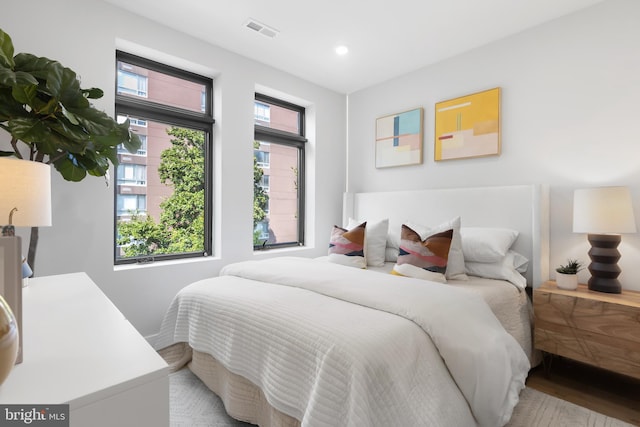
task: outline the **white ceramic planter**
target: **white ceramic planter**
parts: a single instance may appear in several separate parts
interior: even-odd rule
[[[573,290],[577,289],[578,285],[578,278],[577,274],[567,274],[556,272],[556,283],[558,288],[568,290]]]

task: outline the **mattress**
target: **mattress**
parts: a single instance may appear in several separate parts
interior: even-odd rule
[[[348,267],[323,265],[309,260],[291,265],[285,260],[273,260],[254,271],[252,263],[240,263],[225,270],[226,276],[196,283],[181,292],[165,318],[158,345],[175,351],[172,359],[191,360],[190,367],[211,389],[222,397],[229,413],[238,419],[263,425],[388,425],[399,422],[403,425],[503,425],[508,419],[528,371],[527,332],[517,331],[519,319],[525,321],[524,329],[531,328],[526,319],[527,298],[511,284],[481,279],[448,285],[432,284],[370,272],[360,273]],[[508,324],[508,335],[499,323]],[[297,282],[311,282],[300,288]],[[336,270],[328,277],[325,270]]]

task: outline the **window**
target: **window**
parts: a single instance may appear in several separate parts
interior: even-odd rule
[[[118,206],[117,204],[118,215],[122,217],[131,217],[135,215],[146,214],[146,195],[126,195],[122,194],[118,199]]]
[[[265,169],[270,167],[270,152],[264,150],[269,145],[261,141],[259,150],[255,150],[254,155],[256,159],[258,167]]]
[[[121,123],[129,119],[130,129],[140,137],[142,145],[136,153],[130,153],[121,147],[118,151],[119,164],[116,171],[115,208],[114,259],[117,264],[208,255],[211,251],[211,174],[212,109],[212,83],[211,79],[118,51],[116,57],[118,80],[116,91],[116,116]]]
[[[139,185],[143,186],[146,185],[146,165],[132,164],[120,164],[117,170],[117,185]]]
[[[263,124],[268,126],[270,122],[270,106],[264,103],[256,101],[254,109],[255,117],[257,124]]]
[[[146,120],[139,119],[135,118],[130,118],[130,125],[132,126],[147,127],[147,123]]]
[[[130,95],[142,97],[147,97],[147,77],[130,72],[122,70],[118,70],[118,93],[128,94]]]
[[[270,175],[263,175],[258,185],[263,189],[265,193],[269,193],[269,181]]]
[[[290,103],[256,93],[254,106],[255,130],[254,157],[254,249],[265,249],[273,247],[304,245],[304,159],[306,139],[304,135],[304,108]]]
[[[142,134],[138,132],[138,136],[141,141],[141,145],[135,154],[141,156],[146,156],[147,150],[147,136]],[[127,151],[125,147],[122,144],[118,146],[118,154],[132,154]],[[125,121],[126,117],[122,116],[118,116],[118,122],[121,123]],[[130,124],[133,123],[133,119],[130,117]]]
[[[261,221],[256,224],[256,225],[254,233],[259,240],[262,241],[264,246],[266,246],[266,242],[268,242],[269,236],[268,223],[265,221]]]

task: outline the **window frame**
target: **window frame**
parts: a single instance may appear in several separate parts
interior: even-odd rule
[[[212,255],[213,239],[213,146],[213,126],[215,122],[213,118],[213,79],[122,51],[116,49],[115,62],[116,73],[115,92],[115,115],[129,116],[157,122],[204,132],[204,182],[205,192],[203,251],[199,252],[151,255],[124,258],[118,258],[117,231],[118,212],[117,205],[118,188],[116,171],[116,185],[114,185],[114,203],[113,222],[114,226],[113,241],[113,249],[114,265],[145,263],[166,260],[204,257]],[[124,95],[118,93],[118,61],[123,62],[203,85],[206,89],[206,98],[205,111],[197,112],[159,103],[143,98]]]
[[[305,181],[305,155],[307,139],[305,136],[305,107],[300,106],[286,101],[256,92],[254,102],[270,104],[298,112],[298,134],[264,126],[255,123],[256,118],[254,116],[254,140],[283,145],[298,149],[298,183],[297,187],[298,213],[298,241],[268,244],[254,245],[254,250],[266,250],[274,248],[292,247],[303,246],[305,243],[305,190],[306,186]]]

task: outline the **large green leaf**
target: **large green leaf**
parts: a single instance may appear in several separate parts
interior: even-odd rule
[[[114,127],[108,135],[95,135],[93,139],[96,143],[96,147],[108,147],[117,148],[118,145],[122,144],[126,150],[135,154],[142,144],[139,136],[130,131],[130,126],[128,118],[124,123],[121,123]]]
[[[103,97],[104,93],[101,89],[97,88],[91,88],[89,89],[84,89],[82,90],[83,94],[86,98],[93,99],[98,99]]]
[[[117,148],[108,151],[104,153],[103,154],[106,160],[107,158],[116,168],[119,164],[119,159],[118,157]]]
[[[14,72],[13,70],[4,68],[0,68],[0,85],[9,87],[38,85],[38,80],[34,77],[28,73],[21,71]]]
[[[66,118],[75,126],[81,125],[80,124],[80,123],[76,117],[72,112],[63,107],[62,108],[62,112],[65,118]]]
[[[8,128],[13,136],[18,139],[28,143],[33,143],[47,138],[49,130],[47,126],[42,121],[35,117],[22,117],[11,119],[8,123]]]
[[[14,62],[13,58],[14,54],[14,47],[11,39],[9,35],[5,33],[1,28],[0,31],[0,66],[8,68],[14,68]]]
[[[14,71],[23,71],[30,74],[37,79],[42,81],[46,81],[51,65],[59,62],[44,57],[40,57],[26,53],[19,53],[14,57],[15,63]]]
[[[63,136],[60,130],[61,122],[55,122],[49,123],[34,117],[22,117],[13,119],[8,122],[8,126],[12,135],[24,142],[35,146],[39,152],[48,155],[59,153],[59,151],[67,151],[73,153],[80,153],[84,151],[85,145],[81,139],[76,140],[69,138],[68,134]]]
[[[70,181],[77,182],[81,181],[85,178],[87,174],[86,170],[82,168],[75,165],[73,160],[67,157],[54,162],[54,166],[63,177],[65,180]]]
[[[47,87],[52,95],[60,99],[61,103],[68,109],[88,108],[90,105],[89,101],[85,97],[81,88],[76,73],[56,62],[51,64],[49,68],[49,72],[47,76]]]
[[[131,133],[129,118],[123,123],[119,124],[118,127],[120,133],[120,137],[125,148],[131,153],[136,153],[139,148],[141,147],[142,143],[138,135],[132,132]]]
[[[48,125],[51,130],[61,136],[83,146],[86,146],[90,136],[82,127],[76,126],[71,122],[61,119],[56,120],[48,122]]]
[[[109,168],[109,163],[107,159],[98,153],[92,152],[87,152],[86,155],[77,157],[78,164],[82,166],[90,175],[97,176],[104,176],[107,172]]]
[[[37,94],[37,85],[26,85],[28,86],[20,85],[15,85],[12,90],[12,95],[15,100],[23,104],[32,104]]]
[[[13,97],[11,88],[0,88],[0,122],[3,122],[15,117],[25,117],[29,116],[29,112],[25,111],[24,107],[19,103],[15,101]]]
[[[54,120],[51,116],[55,114],[61,110],[58,99],[57,98],[43,99],[37,97],[32,100],[33,101],[29,104],[34,112],[35,113],[40,115],[47,116],[48,121],[52,121]]]
[[[108,135],[117,125],[114,120],[105,113],[94,108],[87,108],[83,109],[73,108],[69,108],[69,111],[73,113],[82,126],[86,129],[87,132],[93,135]]]

